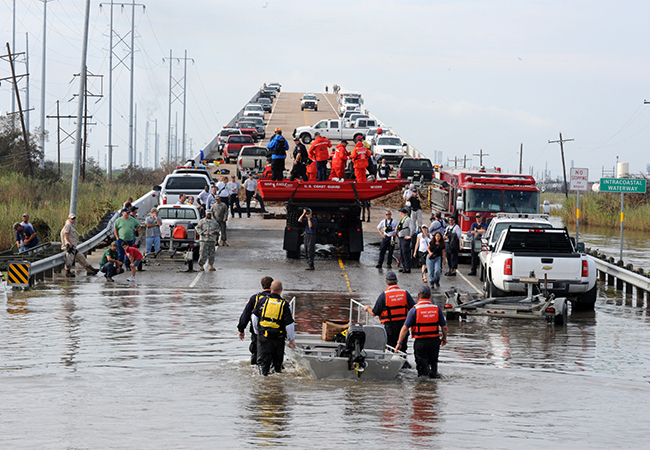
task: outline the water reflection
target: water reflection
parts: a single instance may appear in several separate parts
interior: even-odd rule
[[[412,407],[411,406],[410,427],[413,438],[431,437],[438,433],[437,425],[439,413],[437,386],[437,381],[421,378],[415,383],[411,397]],[[417,444],[418,440],[414,440],[412,444]]]
[[[292,434],[290,428],[292,418],[293,402],[284,385],[287,381],[287,377],[277,375],[268,377],[257,379],[250,393],[250,398],[244,407],[247,412],[248,423],[253,426],[248,435],[252,437],[249,443],[257,445],[272,446],[284,445],[283,440],[290,438]]]
[[[63,324],[64,332],[66,341],[63,349],[63,355],[61,359],[62,364],[67,367],[72,369],[72,371],[76,371],[77,367],[77,363],[76,358],[78,354],[80,345],[80,328],[82,321],[81,317],[77,314],[77,310],[75,302],[73,298],[69,298],[63,297],[61,303],[61,309],[60,313],[57,317]]]

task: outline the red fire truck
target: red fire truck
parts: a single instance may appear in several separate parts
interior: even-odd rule
[[[527,214],[538,214],[540,206],[540,194],[534,178],[530,175],[512,174],[504,174],[498,169],[489,172],[484,169],[479,170],[463,169],[444,169],[436,168],[434,182],[429,189],[432,208],[439,210],[446,215],[456,215],[462,232],[461,245],[461,252],[467,253],[471,252],[472,236],[469,231],[477,213],[482,213],[486,221],[500,212]]]

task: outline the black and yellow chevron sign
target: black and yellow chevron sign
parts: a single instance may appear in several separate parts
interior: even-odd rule
[[[30,268],[30,264],[27,262],[10,262],[8,266],[7,279],[8,285],[29,285]]]

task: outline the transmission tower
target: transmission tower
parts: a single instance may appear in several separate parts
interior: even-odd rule
[[[185,144],[186,142],[185,136],[186,122],[186,84],[187,62],[188,60],[194,62],[193,58],[187,58],[187,50],[185,50],[185,56],[182,58],[175,58],[177,62],[184,61],[184,70],[182,78],[176,80],[173,75],[173,63],[174,57],[171,49],[169,59],[163,58],[163,61],[169,61],[170,67],[169,92],[168,125],[168,141],[167,158],[168,162],[172,158],[171,131],[172,124],[171,119],[172,104],[177,101],[181,103],[183,107],[183,119],[182,142],[182,159],[185,160],[186,156]],[[178,130],[176,130],[176,134],[178,135]],[[177,153],[175,157],[179,157]]]

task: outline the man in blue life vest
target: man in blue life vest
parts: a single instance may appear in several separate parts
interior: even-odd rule
[[[289,345],[295,348],[294,322],[289,304],[281,296],[283,288],[280,280],[274,280],[271,284],[269,296],[263,301],[259,302],[253,312],[254,316],[253,322],[258,338],[258,362],[260,373],[264,376],[268,376],[272,364],[276,373],[281,373],[284,354],[285,339],[289,339]]]
[[[413,345],[418,376],[427,376],[431,378],[439,378],[438,369],[438,359],[440,346],[446,345],[448,328],[444,315],[440,307],[431,303],[431,289],[425,285],[419,291],[417,304],[409,312],[401,330],[396,350],[406,351],[401,346],[402,340],[406,338],[410,329],[415,341]],[[439,336],[442,331],[442,337]]]
[[[386,274],[385,280],[387,285],[387,289],[379,295],[373,308],[365,305],[364,310],[373,316],[378,316],[386,331],[387,337],[387,344],[395,349],[398,342],[401,343],[401,350],[406,354],[408,339],[408,334],[400,338],[400,332],[408,313],[415,305],[413,298],[407,291],[398,287],[397,282],[397,277],[394,272],[390,271]],[[411,368],[410,364],[406,361],[403,368]]]
[[[251,339],[249,349],[251,356],[251,365],[257,364],[257,335],[251,321],[251,317],[254,310],[257,306],[259,302],[264,302],[271,292],[270,288],[274,278],[266,276],[261,279],[262,291],[250,297],[240,317],[237,327],[239,331],[239,336],[240,340],[243,340],[245,336],[245,330],[250,321],[251,323],[250,329]]]

